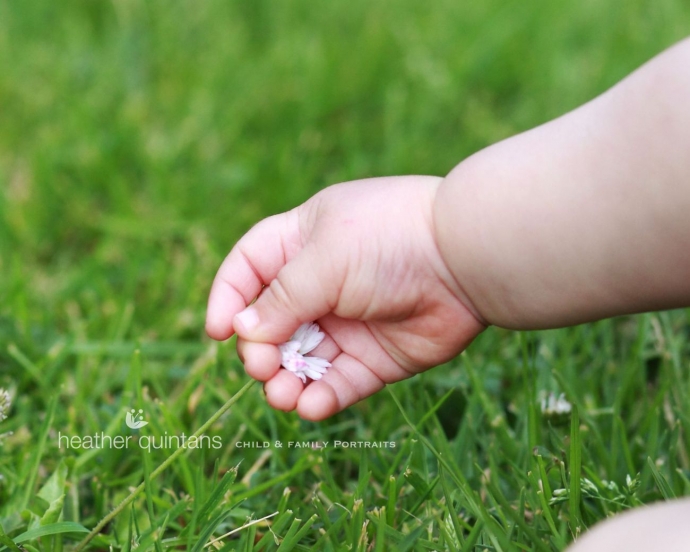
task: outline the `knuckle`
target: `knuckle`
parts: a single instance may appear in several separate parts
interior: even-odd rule
[[[269,288],[272,296],[278,307],[291,310],[295,307],[295,298],[289,285],[284,282],[284,276],[279,275],[270,283]]]

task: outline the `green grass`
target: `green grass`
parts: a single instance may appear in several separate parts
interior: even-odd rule
[[[0,0],[0,383],[15,399],[8,419],[1,423],[0,472],[0,544],[15,550],[69,550],[141,484],[142,489],[87,546],[94,550],[199,550],[213,538],[235,531],[217,543],[224,550],[562,550],[573,537],[607,516],[640,504],[690,494],[690,386],[687,311],[641,315],[556,331],[523,333],[489,329],[456,361],[379,394],[321,424],[269,409],[256,385],[206,431],[224,446],[185,451],[157,476],[155,470],[175,449],[86,450],[57,448],[59,435],[191,435],[248,381],[230,343],[216,344],[202,334],[206,295],[217,266],[240,234],[261,217],[293,207],[327,184],[367,176],[414,173],[442,175],[475,150],[554,117],[590,99],[688,31],[690,9],[682,0],[630,1],[625,6],[585,0],[507,2],[314,1],[115,1],[15,2]],[[337,441],[393,441],[396,448],[240,449],[235,441]],[[545,418],[538,407],[541,391],[565,392],[580,420]],[[123,425],[126,411],[142,408],[150,425],[137,431]]]

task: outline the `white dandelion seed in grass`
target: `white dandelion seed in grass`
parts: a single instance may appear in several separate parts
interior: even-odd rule
[[[0,421],[2,421],[8,417],[8,413],[11,405],[11,398],[8,391],[0,387]]]
[[[557,416],[571,413],[572,405],[566,400],[564,392],[557,396],[552,392],[551,392],[541,400],[541,410],[544,415],[549,416]]]
[[[282,357],[281,362],[281,366],[294,374],[298,377],[305,383],[307,377],[313,380],[319,380],[331,365],[327,360],[313,356],[305,356],[318,346],[324,338],[324,334],[316,323],[306,323],[301,325],[289,341],[278,346]]]

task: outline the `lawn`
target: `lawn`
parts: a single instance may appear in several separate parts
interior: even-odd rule
[[[598,94],[689,31],[690,7],[682,0],[578,1],[466,2],[262,0],[202,1],[85,0],[23,2],[0,0],[0,382],[13,402],[0,426],[0,550],[203,550],[340,550],[557,551],[601,519],[629,508],[690,493],[690,312],[684,311],[638,315],[559,330],[520,333],[491,327],[455,361],[387,389],[325,422],[315,423],[267,407],[259,384],[251,386],[231,342],[217,344],[203,334],[206,298],[215,270],[239,236],[262,217],[291,208],[328,184],[372,176],[400,174],[447,174],[459,161],[481,148],[564,113]],[[547,393],[563,394],[573,409],[561,414],[541,410]],[[125,504],[100,527],[99,522],[127,498]]]

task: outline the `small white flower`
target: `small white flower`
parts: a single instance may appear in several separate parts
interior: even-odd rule
[[[572,405],[566,400],[564,392],[557,396],[552,392],[541,400],[541,410],[544,415],[549,416],[561,415],[570,413],[572,409]]]
[[[8,392],[4,389],[0,387],[0,422],[7,418],[8,414],[11,404],[11,398]]]
[[[294,374],[298,377],[305,383],[307,377],[316,380],[320,379],[331,365],[329,362],[322,358],[311,356],[305,356],[317,347],[324,338],[324,334],[316,323],[306,323],[301,325],[288,342],[279,345],[279,349],[282,355],[281,366]]]

